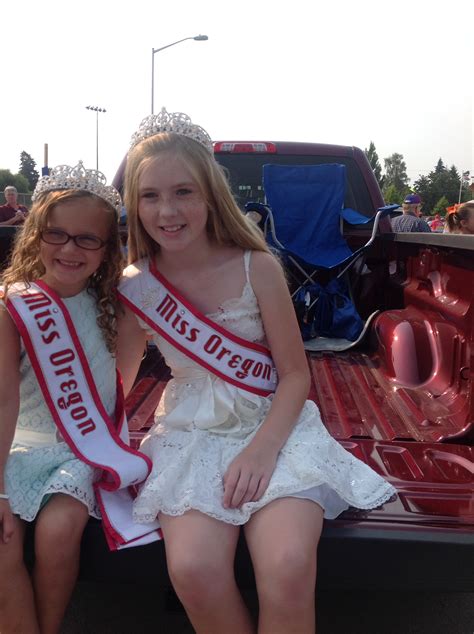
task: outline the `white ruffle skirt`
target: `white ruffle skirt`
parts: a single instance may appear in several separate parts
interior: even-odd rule
[[[237,433],[226,433],[194,427],[178,429],[166,425],[166,417],[160,417],[143,441],[141,450],[153,460],[153,470],[140,490],[134,504],[134,520],[140,522],[152,522],[159,512],[176,517],[194,509],[223,522],[236,525],[245,524],[253,513],[274,500],[284,497],[298,497],[312,500],[322,506],[326,519],[332,519],[348,508],[371,509],[380,506],[395,494],[395,489],[371,468],[348,452],[328,433],[322,422],[316,404],[307,400],[300,417],[287,442],[280,452],[269,486],[262,497],[257,501],[246,503],[240,508],[223,508],[223,476],[231,462],[251,441],[259,426],[258,421]]]

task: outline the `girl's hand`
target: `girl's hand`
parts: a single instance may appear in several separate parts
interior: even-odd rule
[[[9,502],[5,499],[0,499],[0,537],[4,544],[8,543],[13,534],[14,530],[14,525],[13,516]]]
[[[267,488],[276,465],[278,453],[271,450],[254,447],[250,444],[232,461],[223,478],[224,488],[223,507],[228,508],[238,508],[247,502],[260,500]]]

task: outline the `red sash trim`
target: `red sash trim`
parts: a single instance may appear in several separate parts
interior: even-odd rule
[[[175,296],[196,318],[202,321],[212,328],[233,341],[237,344],[249,348],[266,355],[271,358],[271,354],[269,349],[261,344],[249,341],[229,331],[219,324],[210,319],[203,313],[199,311],[161,274],[160,274],[152,260],[149,264],[150,271],[167,290],[171,294]]]
[[[96,406],[105,422],[109,432],[116,442],[123,450],[141,457],[146,461],[150,472],[152,464],[148,456],[139,453],[124,442],[119,435],[125,419],[123,405],[124,401],[119,376],[117,376],[117,390],[116,413],[121,402],[121,408],[119,415],[117,429],[106,411],[100,398],[82,347],[66,307],[57,295],[43,283],[35,283],[52,296],[63,312],[81,364],[89,385],[90,390]],[[48,388],[29,333],[24,323],[12,302],[8,301],[7,306],[21,336],[45,400],[52,416],[63,437],[67,442],[72,452],[82,461],[96,468],[103,468],[103,465],[91,460],[78,449],[72,440],[68,431],[64,425],[54,403]],[[104,483],[104,489],[113,490],[114,484],[120,482],[120,478],[115,470],[109,467],[108,470],[112,475],[115,481],[111,483]]]
[[[156,312],[156,321],[149,317],[140,307],[136,305],[130,297],[124,294],[124,290],[118,290],[119,299],[156,332],[184,354],[209,371],[223,380],[237,387],[258,395],[266,397],[274,392],[276,387],[276,379],[273,383],[273,387],[267,389],[250,385],[243,380],[230,376],[217,368],[170,335],[159,323],[160,315]],[[238,346],[254,351],[260,355],[264,355],[271,369],[272,376],[277,376],[269,349],[260,344],[246,340],[229,331],[209,318],[198,310],[167,280],[157,270],[154,264],[151,260],[148,264],[149,273],[156,279],[158,285],[166,289],[168,295],[184,306],[195,319],[204,323],[210,328],[233,342]]]
[[[149,457],[130,447],[127,442],[128,436],[120,376],[117,372],[117,394],[115,412],[116,426],[107,413],[100,397],[84,351],[67,308],[58,295],[43,282],[39,281],[24,289],[12,289],[6,306],[18,329],[49,410],[64,439],[75,456],[85,463],[104,472],[102,479],[93,485],[103,517],[103,525],[109,547],[113,550],[130,545],[138,545],[144,537],[148,542],[158,538],[158,523],[141,528],[131,522],[131,505],[133,500],[129,486],[143,481],[151,471],[152,463]],[[53,341],[43,342],[37,339],[35,345],[28,329],[29,318],[36,319],[32,308],[23,318],[15,304],[39,292],[38,288],[50,302],[47,314],[56,313],[66,322],[64,326],[56,324],[53,317],[48,317],[54,323],[56,338],[63,339],[66,346],[65,351],[72,352],[74,358],[63,362],[70,364],[67,369],[73,372],[60,377],[53,368],[53,364],[44,367],[44,373],[38,353],[38,345],[42,348]],[[95,432],[94,440],[85,438],[89,430],[81,429],[80,447],[70,434],[71,418],[76,420],[71,412],[61,413],[52,396],[63,393],[68,410],[73,404],[86,410],[84,417],[93,425],[90,431]],[[108,455],[104,454],[104,462],[97,462],[101,457],[96,445],[94,450],[92,444],[102,439],[108,443],[109,451],[115,446],[119,449],[119,457],[123,464],[115,468],[107,460]],[[70,403],[70,396],[76,392],[82,399]],[[92,420],[93,412],[89,415],[87,409],[96,410],[99,419]],[[49,388],[45,373],[49,376],[53,392]],[[96,460],[86,453],[89,449],[96,455]],[[73,371],[74,363],[77,371],[82,370],[83,377]],[[60,391],[53,381],[62,381]],[[35,323],[38,329],[38,333],[44,331]],[[76,434],[82,423],[76,425]],[[70,389],[64,391],[62,384]],[[103,502],[107,491],[107,501]]]

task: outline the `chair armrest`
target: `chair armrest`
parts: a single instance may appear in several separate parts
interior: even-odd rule
[[[357,211],[351,208],[343,208],[340,214],[344,220],[350,224],[354,225],[359,224],[366,224],[369,222],[374,220],[375,216],[368,217]],[[391,205],[387,205],[383,207],[378,208],[376,214],[380,218],[386,216],[399,207],[399,205],[393,204]]]
[[[382,207],[378,208],[377,212],[379,213],[380,211],[380,217],[384,217],[388,215],[393,211],[400,208],[400,204],[390,204]]]
[[[348,223],[352,225],[362,224],[366,224],[374,220],[374,216],[368,217],[357,211],[351,208],[343,208],[340,213],[340,216]]]

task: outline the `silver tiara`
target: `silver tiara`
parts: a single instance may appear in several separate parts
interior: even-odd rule
[[[66,190],[83,190],[91,193],[101,198],[120,212],[122,204],[122,200],[118,191],[112,185],[106,185],[106,178],[104,174],[97,170],[85,168],[82,161],[79,161],[77,165],[73,167],[66,165],[61,165],[50,169],[49,175],[41,177],[38,181],[32,197],[33,202],[37,200],[43,193],[51,191]]]
[[[159,114],[146,116],[140,124],[138,131],[133,134],[131,141],[130,150],[142,141],[147,138],[163,132],[172,133],[185,136],[196,141],[206,148],[212,155],[213,151],[213,144],[211,139],[207,132],[201,127],[193,123],[188,115],[178,112],[168,113],[164,107]]]

